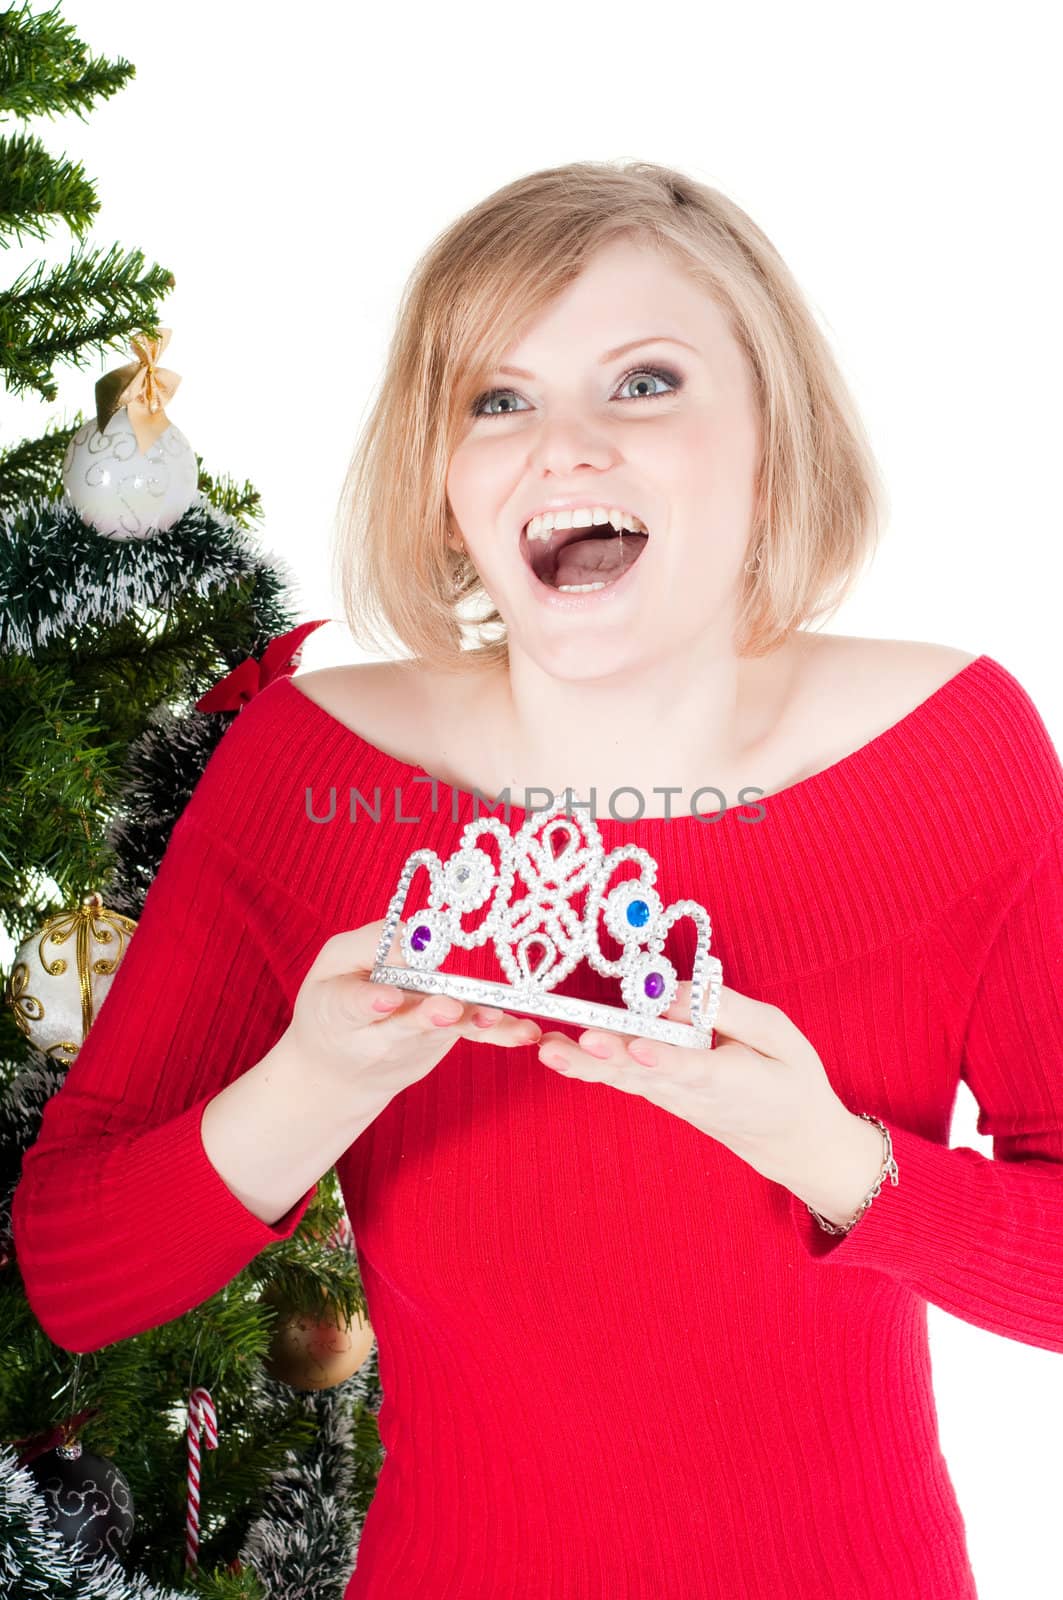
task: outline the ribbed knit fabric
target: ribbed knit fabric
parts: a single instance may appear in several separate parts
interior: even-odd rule
[[[692,1126],[635,1095],[555,1074],[527,1050],[459,1042],[429,1076],[398,1095],[338,1162],[379,1351],[385,1457],[347,1600],[966,1600],[976,1594],[961,1515],[939,1441],[927,1340],[927,1304],[1009,1339],[1063,1353],[1063,766],[1037,708],[1003,665],[981,654],[891,728],[822,772],[708,823],[693,817],[597,822],[606,849],[630,840],[656,856],[663,901],[689,896],[707,905],[728,986],[784,1009],[814,1044],[844,1104],[884,1119],[900,1172],[847,1237],[827,1236],[797,1198]],[[383,917],[407,853],[422,845],[450,855],[474,798],[375,748],[282,678],[260,691],[227,730],[174,833],[124,963],[26,1161],[14,1204],[15,1244],[31,1305],[55,1342],[81,1352],[127,1337],[196,1307],[273,1240],[291,1235],[311,1196],[271,1227],[243,1208],[206,1159],[198,1129],[207,1100],[265,1053],[285,1028],[300,981],[328,936]],[[973,1090],[996,1158],[947,1144],[959,1078]],[[559,989],[620,1003],[618,987],[582,965]],[[500,977],[488,948],[451,954],[453,969]],[[696,933],[688,920],[671,933],[666,952],[687,972]],[[406,903],[412,915],[428,882],[420,873]]]

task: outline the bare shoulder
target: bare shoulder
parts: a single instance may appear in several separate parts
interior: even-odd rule
[[[828,731],[827,738],[841,755],[882,733],[909,714],[977,658],[977,654],[945,644],[912,640],[877,639],[843,635],[811,635],[804,663],[800,719],[806,729],[818,725]]]
[[[959,650],[956,645],[942,645],[917,638],[859,638],[852,634],[816,634],[816,644],[828,646],[823,652],[823,669],[844,678],[854,673],[864,691],[873,685],[896,686],[899,692],[924,688],[929,694],[978,658],[969,650]],[[814,667],[818,666],[815,650],[807,654]]]
[[[410,675],[403,671],[404,662],[381,662],[349,663],[297,674],[297,687],[331,716],[372,741],[374,733],[392,725],[395,711],[407,707],[413,685]]]
[[[431,739],[440,687],[418,662],[400,660],[344,664],[297,674],[297,687],[331,716],[372,744],[416,765],[431,755]]]
[[[854,679],[860,691],[869,696],[899,697],[902,702],[910,694],[926,697],[976,658],[976,654],[947,644],[923,641],[868,638],[833,634],[822,666],[837,682]]]

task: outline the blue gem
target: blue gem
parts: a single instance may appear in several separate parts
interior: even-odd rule
[[[646,901],[639,899],[629,902],[626,912],[628,922],[633,926],[641,927],[649,920],[649,908]]]

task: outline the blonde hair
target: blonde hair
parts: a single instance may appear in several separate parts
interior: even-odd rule
[[[452,223],[427,249],[405,286],[378,396],[354,451],[339,503],[334,572],[353,637],[366,649],[393,653],[393,641],[433,670],[462,670],[499,665],[508,657],[505,625],[467,555],[448,546],[447,470],[475,400],[512,343],[580,273],[600,246],[625,237],[655,248],[686,271],[725,311],[752,369],[761,416],[759,490],[738,612],[736,646],[739,655],[766,655],[803,624],[835,613],[877,545],[886,503],[882,479],[849,388],[795,280],[769,239],[742,209],[720,192],[671,169],[646,162],[579,162],[531,173],[497,190]],[[476,648],[463,648],[464,628],[471,629]]]

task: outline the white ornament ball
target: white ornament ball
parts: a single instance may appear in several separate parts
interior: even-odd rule
[[[105,906],[98,892],[85,896],[78,907],[69,907],[51,918],[19,947],[9,979],[6,998],[14,1012],[16,1025],[40,1052],[66,1063],[74,1059],[105,999],[137,926],[135,921]]]
[[[103,535],[119,539],[145,538],[170,528],[189,507],[197,495],[198,471],[195,455],[185,435],[172,423],[145,453],[141,453],[125,406],[116,411],[102,434],[91,420],[75,432],[67,447],[62,475],[65,490],[84,522]]]

